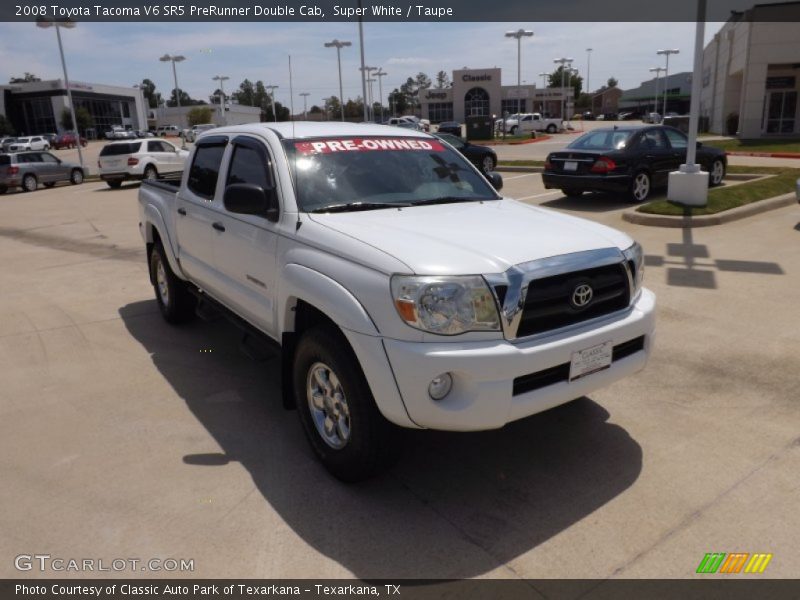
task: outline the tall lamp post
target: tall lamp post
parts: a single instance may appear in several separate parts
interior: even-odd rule
[[[71,21],[58,21],[39,19],[36,26],[43,28],[55,27],[56,30],[65,85],[67,92],[70,108],[71,119],[76,132],[77,138],[76,148],[78,152],[79,160],[82,170],[84,167],[84,163],[81,149],[80,138],[80,132],[78,128],[73,100],[68,75],[60,32],[61,28],[71,29],[75,27],[75,23]]]
[[[364,92],[365,120],[369,121],[373,121],[372,108],[369,104],[371,100],[371,84],[370,80],[372,71],[377,71],[378,68],[370,66],[363,66],[358,69],[362,72],[362,77],[365,85]]]
[[[517,40],[518,50],[517,89],[517,113],[522,113],[520,104],[521,102],[521,39],[524,37],[531,37],[534,35],[533,31],[525,30],[521,28],[516,31],[510,31],[505,33],[505,37],[510,38],[514,38]]]
[[[337,58],[339,81],[339,89],[340,93],[339,97],[340,105],[341,120],[344,121],[344,110],[343,91],[342,82],[341,59],[340,52],[343,47],[350,47],[352,44],[348,41],[339,41],[338,39],[334,39],[333,41],[325,43],[324,46],[329,48],[331,47],[335,47],[337,51]]]
[[[265,89],[269,91],[270,93],[272,108],[273,112],[274,122],[277,122],[277,110],[275,105],[275,101],[274,90],[280,87],[276,85],[265,85]]]
[[[668,82],[669,60],[669,56],[672,54],[677,54],[680,52],[679,49],[664,49],[656,51],[658,55],[665,55],[666,59],[665,70],[664,95],[662,117],[666,117],[667,108]]]
[[[565,115],[565,104],[566,100],[565,93],[565,84],[564,77],[566,73],[568,66],[570,66],[574,59],[563,57],[559,59],[554,59],[554,64],[560,64],[562,72],[561,77],[562,81],[561,82],[561,117],[563,122]]]
[[[298,94],[302,97],[303,97],[304,108],[303,115],[304,120],[308,119],[307,118],[307,97],[311,94],[307,92],[303,92]]]
[[[543,87],[543,93],[547,88],[547,84],[546,82],[547,78],[550,74],[546,72],[542,72],[538,74],[538,75],[542,77]],[[542,101],[541,112],[544,114],[541,116],[544,116],[545,110],[544,111],[545,105],[544,97],[543,97]]]
[[[231,78],[227,76],[217,75],[211,79],[219,82],[221,95],[220,110],[220,120],[222,125],[227,125],[227,118],[225,112],[226,108],[225,103],[224,80],[225,81]]]
[[[656,73],[654,85],[655,86],[654,97],[654,105],[653,112],[657,113],[658,101],[658,86],[660,73],[665,69],[662,67],[655,67],[649,69],[650,72],[654,72]]]
[[[375,75],[378,79],[379,93],[380,115],[381,122],[384,122],[383,106],[382,102],[383,98],[382,91],[382,78],[389,74],[380,68],[375,72]]]
[[[185,57],[181,55],[172,55],[166,54],[158,59],[162,62],[172,62],[172,66],[174,81],[177,107],[181,107],[180,100],[180,90],[178,86],[176,67],[176,63],[184,61]]]
[[[586,48],[587,56],[587,67],[586,88],[586,92],[591,94],[590,80],[590,76],[591,54],[594,48]]]

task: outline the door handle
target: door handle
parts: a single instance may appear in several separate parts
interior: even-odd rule
[[[177,211],[179,215],[186,216],[187,214],[187,212],[185,208],[179,208]]]
[[[223,232],[227,229],[225,227],[222,223],[218,222],[214,222],[212,225],[213,228],[218,231]]]

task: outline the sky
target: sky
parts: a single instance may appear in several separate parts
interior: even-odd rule
[[[342,73],[345,99],[361,96],[357,23],[81,23],[62,34],[70,79],[83,82],[130,86],[149,77],[165,97],[173,87],[171,64],[157,61],[164,53],[185,55],[187,60],[177,65],[179,86],[194,98],[207,100],[216,87],[215,74],[229,77],[224,91],[231,93],[245,78],[278,86],[276,100],[288,106],[290,98],[288,58],[291,54],[295,113],[302,111],[301,92],[308,92],[308,106],[321,105],[325,96],[338,95],[337,50],[322,45],[334,39],[353,41],[353,47],[342,49]],[[590,87],[595,90],[613,76],[624,90],[651,78],[648,68],[664,65],[664,57],[655,55],[659,48],[679,48],[681,54],[670,56],[670,73],[692,70],[695,23],[364,23],[366,65],[383,68],[388,74],[383,80],[383,96],[421,70],[433,80],[440,69],[451,75],[453,69],[501,67],[504,85],[516,85],[517,41],[504,37],[504,32],[522,27],[534,31],[534,36],[522,40],[522,81],[541,86],[539,73],[554,70],[553,59],[564,56],[573,58],[586,87],[587,49],[591,47]],[[55,30],[37,28],[33,23],[0,23],[0,83],[28,71],[43,79],[62,78]],[[710,39],[722,23],[707,23],[706,40]]]

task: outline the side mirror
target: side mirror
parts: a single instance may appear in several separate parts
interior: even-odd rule
[[[503,188],[503,180],[501,174],[497,172],[493,171],[487,174],[490,183],[494,188],[497,192]]]
[[[279,214],[277,196],[274,188],[266,189],[256,184],[237,183],[228,185],[225,189],[223,200],[225,208],[233,213],[244,214],[249,214],[266,217],[270,222],[277,222]]]

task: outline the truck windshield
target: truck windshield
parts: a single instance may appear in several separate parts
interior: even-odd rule
[[[349,207],[360,210],[439,203],[463,202],[500,199],[493,188],[463,157],[438,140],[427,138],[395,137],[352,138],[285,140],[284,144],[291,166],[300,210],[307,212],[325,212],[327,208],[340,211]]]

